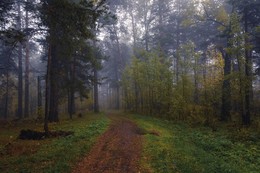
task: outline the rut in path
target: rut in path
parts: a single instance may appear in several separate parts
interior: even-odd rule
[[[137,125],[129,120],[119,118],[115,118],[111,126],[104,134],[100,136],[96,143],[93,147],[88,155],[79,163],[77,167],[72,173],[136,173],[140,171],[139,163],[141,151],[142,144],[141,143],[141,136],[137,134],[138,129]]]

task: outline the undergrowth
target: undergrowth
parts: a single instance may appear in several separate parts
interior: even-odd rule
[[[38,149],[32,152],[28,151],[21,153],[17,152],[11,153],[5,152],[5,148],[2,148],[1,152],[0,165],[0,173],[8,172],[12,173],[13,172],[30,173],[28,172],[42,173],[40,172],[48,173],[61,172],[63,173],[70,172],[73,166],[79,160],[88,152],[98,136],[104,132],[108,126],[109,121],[106,117],[99,115],[88,115],[84,118],[63,122],[56,124],[52,124],[50,128],[53,130],[67,130],[74,131],[74,135],[67,136],[54,139],[50,139],[37,141],[29,141],[31,149],[35,147]],[[23,148],[21,145],[27,145],[28,141],[17,140],[17,141],[10,144],[12,148],[19,146]]]
[[[210,128],[202,127],[191,127],[187,125],[148,117],[135,115],[132,115],[131,118],[135,120],[140,127],[149,130],[154,130],[159,132],[161,136],[155,136],[149,134],[145,135],[143,154],[141,163],[145,168],[155,170],[152,172],[170,173],[174,172],[191,173],[257,173],[260,169],[260,139],[253,141],[240,141],[235,138],[237,133],[233,134],[234,138],[224,129],[213,132]]]

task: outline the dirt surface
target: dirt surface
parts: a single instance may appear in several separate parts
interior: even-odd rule
[[[112,124],[108,130],[102,135],[99,138],[88,155],[82,160],[74,170],[73,173],[136,173],[140,172],[140,168],[139,163],[141,153],[142,145],[142,136],[137,133],[138,129],[137,125],[129,120],[121,118],[115,117],[111,117],[112,120]]]

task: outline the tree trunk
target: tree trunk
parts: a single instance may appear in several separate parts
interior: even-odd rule
[[[58,93],[57,84],[55,84],[56,80],[55,82],[52,78],[50,82],[51,87],[49,88],[51,88],[50,95],[50,101],[49,116],[49,121],[52,122],[57,122],[59,121],[58,112]]]
[[[8,115],[9,100],[9,67],[7,67],[6,74],[6,87],[5,102],[4,117],[4,119],[7,119]],[[7,66],[9,66],[8,64]]]
[[[132,34],[133,40],[133,50],[135,55],[136,53],[136,47],[137,39],[136,26],[135,19],[133,11],[133,9],[130,13],[131,21],[131,23],[132,27],[131,25],[132,29],[131,27],[132,31],[133,35]]]
[[[94,67],[94,112],[97,113],[99,112],[99,108],[98,93],[98,73],[96,67]]]
[[[251,109],[252,91],[252,62],[251,51],[249,47],[249,38],[248,27],[248,11],[247,6],[244,10],[244,27],[246,36],[245,37],[245,70],[246,78],[248,79],[246,84],[245,87],[245,113],[243,117],[242,115],[242,120],[244,125],[249,125],[251,122],[251,118],[250,120],[251,114],[250,109]]]
[[[222,100],[221,117],[221,121],[226,121],[230,120],[231,114],[230,116],[231,106],[231,88],[229,76],[231,73],[231,58],[229,54],[224,50],[222,48],[221,52],[224,59],[224,78],[222,86]],[[228,47],[232,46],[229,43],[229,37],[227,41],[228,42],[228,46],[226,47]]]
[[[76,71],[75,67],[76,69],[75,64],[75,58],[73,58],[73,63],[71,65],[70,72],[71,78],[70,76],[71,81],[71,85],[69,91],[69,113],[71,120],[74,113],[75,115],[75,83],[74,85],[75,81],[75,69]]]
[[[116,84],[116,109],[119,110],[120,108],[120,93],[119,78],[119,73],[118,75],[119,71],[118,73],[120,66],[120,64],[123,65],[123,61],[121,53],[120,44],[117,32],[116,33],[116,37],[117,49],[117,53],[118,53],[115,59],[115,72],[116,80],[115,78]]]
[[[149,10],[148,7],[148,2],[146,1],[144,1],[144,17],[143,15],[144,19],[143,17],[144,21],[144,30],[145,40],[144,38],[145,44],[145,50],[148,51],[149,51],[149,24],[148,20],[149,22],[148,15]]]
[[[29,38],[27,35],[26,39],[25,48],[26,46],[25,55],[25,96],[24,100],[25,98],[24,116],[27,117],[29,116]],[[28,11],[26,11],[25,27],[28,28],[28,24],[29,20],[28,15]]]
[[[18,101],[17,116],[20,120],[23,116],[23,71],[22,54],[22,44],[19,43],[18,54]],[[21,30],[21,12],[20,3],[18,0],[18,22],[17,20],[18,26],[18,30]]]
[[[136,82],[134,83],[135,93],[135,112],[138,112],[138,99],[139,101],[138,97],[139,93],[138,91],[137,84],[136,83],[138,82]]]
[[[59,90],[58,87],[59,83],[58,74],[59,76],[58,63],[57,57],[56,55],[57,47],[56,45],[52,45],[51,50],[51,58],[50,75],[50,99],[49,116],[49,121],[52,122],[59,122],[58,111],[59,94]]]
[[[195,87],[194,96],[194,100],[195,104],[198,104],[199,102],[199,83],[198,79],[199,81],[198,72],[198,59],[195,54],[195,60],[194,75],[194,83]]]
[[[159,14],[158,18],[159,16],[159,46],[160,50],[164,53],[163,46],[163,39],[162,41],[163,37],[163,13],[162,4],[165,2],[161,2],[157,5],[159,6],[159,11],[158,16]]]
[[[239,71],[239,79],[240,87],[239,85],[240,101],[241,101],[240,110],[242,118],[245,117],[246,114],[245,109],[246,111],[245,104],[245,87],[246,83],[247,82],[243,81],[244,73],[245,70],[243,65],[245,64],[241,61],[241,57],[238,56],[237,58]]]
[[[38,91],[38,117],[42,117],[42,94],[41,89],[42,91],[41,82],[41,78],[39,75],[37,79]]]
[[[51,65],[52,63],[51,58],[52,60],[51,53],[51,47],[49,44],[48,57],[47,68],[47,72],[45,82],[46,82],[45,99],[45,111],[44,126],[44,130],[46,135],[48,135],[49,131],[48,126],[49,117],[50,99],[50,79]]]
[[[176,48],[176,83],[178,86],[180,71],[179,69],[180,59],[179,51],[180,47],[180,23],[181,22],[177,21],[177,31],[176,35],[177,33]]]
[[[175,68],[176,72],[176,83],[178,86],[180,75],[180,56],[179,52],[181,41],[180,42],[181,38],[181,32],[180,34],[181,28],[181,18],[180,20],[178,16],[177,15],[176,24],[176,70]],[[177,2],[176,0],[177,10],[177,14],[180,15],[181,13],[181,4],[180,0],[178,0]]]

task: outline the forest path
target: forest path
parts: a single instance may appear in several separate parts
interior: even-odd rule
[[[108,116],[112,121],[111,125],[107,131],[99,137],[96,143],[91,150],[86,156],[77,166],[73,171],[73,173],[136,173],[140,172],[140,168],[139,163],[141,155],[142,145],[142,136],[138,134],[138,126],[130,120],[119,115],[114,115],[110,113]]]

